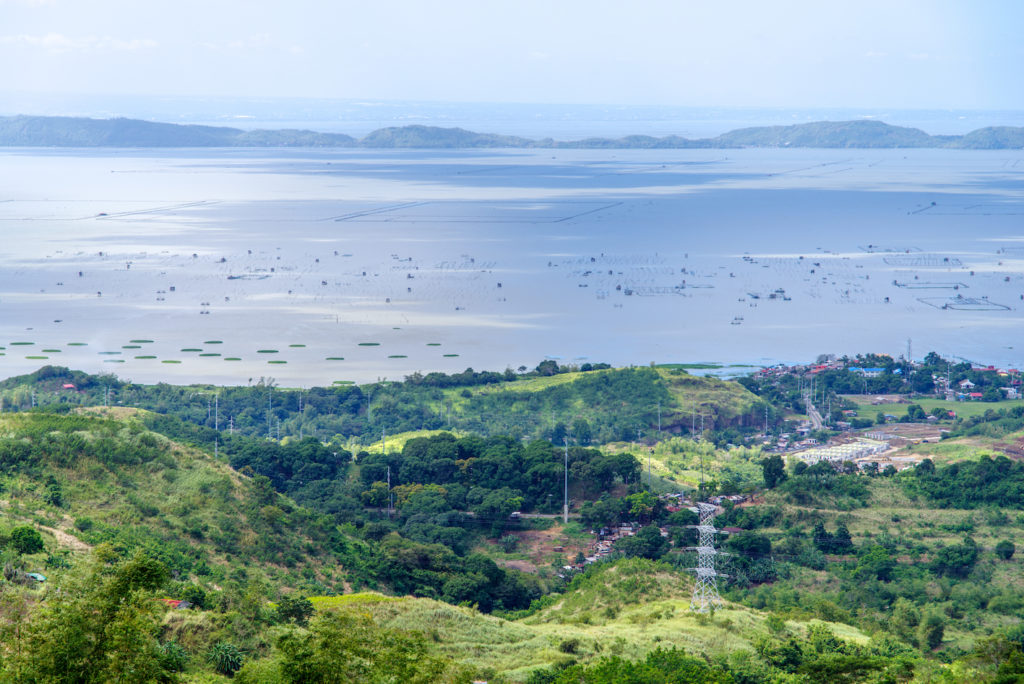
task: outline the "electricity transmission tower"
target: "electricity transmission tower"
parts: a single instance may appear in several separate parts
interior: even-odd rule
[[[697,574],[690,605],[691,610],[701,613],[707,613],[712,607],[721,603],[721,599],[717,587],[717,577],[721,575],[715,570],[715,562],[716,556],[721,554],[715,548],[715,535],[719,532],[712,523],[718,507],[707,503],[698,503],[699,523],[696,527],[699,534],[698,546],[692,549],[697,551],[698,557],[697,567],[690,569]]]

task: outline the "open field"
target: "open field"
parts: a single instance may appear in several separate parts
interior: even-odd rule
[[[918,398],[908,399],[906,403],[891,403],[873,404],[874,395],[842,395],[848,400],[856,404],[859,417],[873,420],[879,411],[899,418],[906,415],[909,403],[919,404],[925,412],[930,414],[933,409],[940,408],[955,411],[957,416],[965,418],[983,415],[987,410],[998,410],[1024,405],[1021,400],[1004,400],[997,402],[967,401],[963,402],[931,398]]]

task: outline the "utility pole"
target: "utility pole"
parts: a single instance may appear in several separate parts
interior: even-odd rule
[[[390,520],[392,516],[392,504],[391,481],[391,477],[390,464],[387,467],[387,476],[388,498],[388,516]]]
[[[564,446],[564,493],[563,516],[563,523],[567,525],[568,519],[568,440],[568,436],[563,436]]]
[[[662,430],[661,423],[661,404],[660,399],[657,406],[658,408],[658,428],[659,438],[660,438]]]
[[[765,435],[767,438],[768,432],[768,405],[766,402],[765,407]]]
[[[699,493],[701,497],[703,497],[705,488],[704,479],[704,455],[702,450],[700,453],[700,472],[701,476]]]

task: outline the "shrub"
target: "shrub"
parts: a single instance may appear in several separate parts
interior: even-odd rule
[[[558,648],[562,653],[571,654],[577,653],[580,645],[580,640],[576,638],[569,639],[566,639],[559,643]]]
[[[278,621],[283,623],[292,622],[304,626],[315,611],[313,604],[307,598],[286,596],[280,600],[276,609],[276,616]]]
[[[506,553],[510,553],[514,551],[518,544],[519,539],[516,535],[509,534],[501,537],[499,541],[503,549]]]
[[[203,588],[194,584],[188,584],[180,593],[181,599],[189,602],[194,607],[201,610],[209,607],[209,603],[207,594]]]
[[[940,646],[944,635],[945,621],[938,613],[932,613],[923,619],[918,629],[918,640],[922,649],[933,650]]]
[[[159,648],[161,663],[165,670],[172,672],[183,672],[186,666],[189,658],[187,651],[176,641],[171,641],[161,644]]]
[[[20,526],[13,529],[10,534],[9,546],[20,554],[31,554],[41,552],[44,548],[43,540],[39,532],[35,529],[29,526]]]
[[[240,650],[233,644],[226,642],[217,642],[210,650],[207,657],[217,673],[230,677],[241,668],[244,659]]]

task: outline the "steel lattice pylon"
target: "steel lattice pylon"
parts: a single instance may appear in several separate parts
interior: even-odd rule
[[[703,503],[698,503],[699,523],[696,527],[699,534],[699,540],[698,545],[695,549],[698,555],[697,567],[691,570],[697,574],[690,606],[691,610],[701,613],[707,613],[712,607],[721,603],[721,599],[717,587],[717,578],[720,574],[715,571],[715,560],[718,553],[715,548],[715,536],[718,532],[711,522],[717,512],[717,507],[711,504]]]

